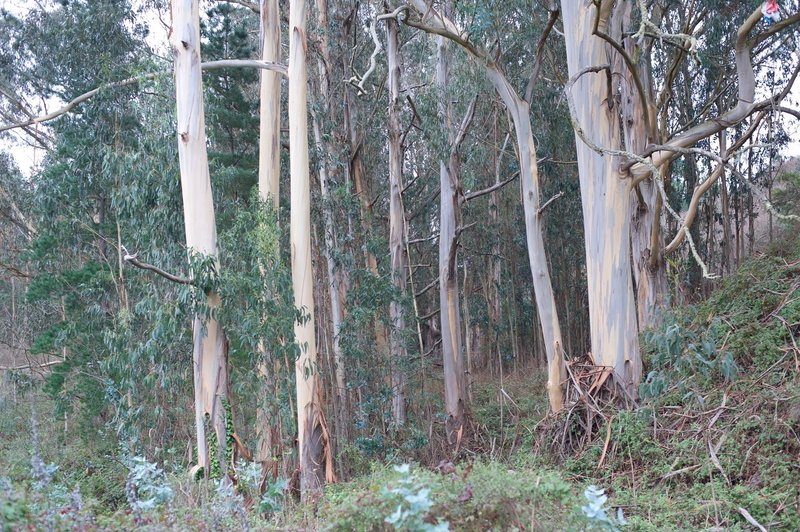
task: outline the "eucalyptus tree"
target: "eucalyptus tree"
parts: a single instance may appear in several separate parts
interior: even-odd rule
[[[439,312],[441,326],[445,405],[448,416],[447,433],[450,444],[456,444],[463,433],[471,407],[468,394],[467,377],[463,354],[463,344],[457,262],[458,238],[463,230],[461,211],[461,192],[458,150],[466,135],[475,111],[475,99],[470,105],[463,120],[457,130],[453,123],[452,103],[447,91],[449,80],[449,65],[448,40],[440,35],[437,39],[436,85],[438,94],[438,117],[445,130],[446,142],[445,156],[439,160],[440,191],[439,228]]]
[[[173,0],[171,5],[172,19],[172,31],[170,39],[175,61],[175,77],[178,147],[186,240],[194,281],[204,293],[206,309],[197,309],[193,322],[193,358],[195,397],[195,417],[198,466],[202,467],[206,476],[213,475],[212,468],[218,466],[224,475],[233,464],[226,463],[228,438],[229,396],[227,345],[224,331],[214,315],[222,304],[216,285],[218,264],[217,232],[206,145],[205,117],[200,53],[200,28],[199,3],[195,0]],[[216,445],[209,445],[206,425],[212,429],[216,439]]]
[[[543,205],[540,201],[538,169],[535,146],[530,118],[530,96],[538,76],[540,56],[534,63],[525,96],[521,97],[500,66],[487,51],[469,40],[458,26],[441,12],[431,7],[423,0],[413,0],[407,3],[423,18],[419,23],[409,16],[404,19],[405,23],[433,34],[441,35],[457,44],[483,65],[486,76],[503,102],[513,121],[519,161],[529,260],[532,276],[538,314],[544,337],[544,346],[548,363],[548,375],[547,390],[551,409],[558,412],[563,406],[562,381],[564,377],[563,358],[563,343],[543,238],[541,219]],[[551,18],[542,36],[542,43],[553,26],[557,12],[553,9]]]
[[[652,307],[664,299],[663,251],[672,251],[686,237],[696,260],[701,261],[687,224],[681,222],[675,239],[662,250],[661,220],[662,208],[675,219],[680,219],[667,200],[661,173],[668,174],[668,164],[681,155],[710,152],[696,148],[697,143],[755,116],[756,123],[764,117],[759,113],[781,101],[798,72],[796,67],[784,89],[757,101],[756,80],[751,53],[753,47],[800,20],[800,14],[792,16],[750,38],[750,33],[761,20],[760,6],[739,22],[739,12],[721,21],[730,33],[735,28],[734,57],[726,59],[735,65],[737,104],[727,111],[716,104],[720,95],[714,92],[701,115],[677,123],[668,108],[674,79],[682,64],[695,55],[698,42],[695,32],[704,24],[709,25],[710,12],[695,1],[682,2],[679,9],[689,14],[682,33],[665,33],[651,18],[646,2],[638,1],[640,21],[637,32],[632,13],[632,2],[561,1],[570,78],[566,88],[576,137],[586,240],[592,351],[595,363],[610,369],[606,372],[628,397],[635,398],[642,371],[637,335],[639,326],[650,323],[654,314]],[[654,42],[663,42],[677,51],[658,58],[666,67],[658,97],[650,74]],[[631,277],[631,217],[637,221],[633,236],[640,307],[639,322]],[[724,159],[712,152],[710,156],[723,165],[742,144],[728,148]],[[660,3],[653,6],[656,22],[666,13]],[[617,90],[623,97],[622,105],[618,105]],[[709,115],[716,106],[719,116]]]
[[[279,212],[281,157],[280,151],[281,101],[281,76],[277,72],[262,70],[259,88],[259,140],[258,185],[259,197],[264,204],[270,204],[275,215]],[[277,385],[280,368],[280,361],[271,362],[268,355],[275,353],[267,347],[272,339],[262,338],[259,344],[259,350],[264,359],[259,364],[259,372],[264,382],[258,406],[257,432],[258,436],[256,459],[261,462],[265,471],[271,468],[274,477],[278,476],[277,457],[281,438],[278,421],[280,416],[278,406],[271,394]],[[280,12],[278,0],[260,0],[260,15],[261,58],[264,62],[281,63],[281,29]],[[273,261],[280,262],[280,248],[274,250]]]
[[[402,73],[399,51],[398,28],[396,22],[390,19],[386,25],[388,68],[388,135],[389,215],[389,249],[391,278],[396,291],[402,296],[406,294],[408,270],[406,216],[402,197],[403,189],[403,153],[401,137],[400,111],[401,105],[400,85]],[[407,354],[404,335],[406,328],[406,318],[403,304],[394,299],[390,304],[390,316],[392,323],[390,338],[390,345],[392,361],[392,412],[394,421],[399,427],[406,422],[406,399],[405,395],[406,377],[402,369]]]
[[[292,272],[295,306],[305,314],[295,325],[295,336],[302,352],[295,362],[296,371],[298,444],[301,494],[304,499],[315,496],[320,490],[327,474],[322,466],[333,467],[329,459],[326,464],[323,458],[325,447],[328,443],[324,440],[320,397],[314,310],[313,287],[314,283],[311,256],[310,192],[307,105],[307,75],[306,4],[304,0],[295,0],[290,3],[289,24],[289,57],[288,61],[289,99],[288,105],[289,121],[291,200],[290,232]]]

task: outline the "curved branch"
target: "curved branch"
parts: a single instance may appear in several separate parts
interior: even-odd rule
[[[661,148],[650,147],[652,154],[649,158],[653,165],[633,164],[630,169],[635,181],[647,178],[652,166],[658,166],[675,158],[681,154],[680,149],[689,147],[701,140],[730,127],[737,125],[753,113],[775,103],[775,97],[761,102],[755,102],[756,80],[751,55],[752,45],[767,37],[800,21],[800,13],[785,20],[778,29],[772,28],[758,35],[748,42],[748,35],[762,18],[760,4],[738,29],[735,50],[735,58],[738,86],[738,101],[734,107],[719,117],[701,123],[672,139]],[[788,92],[789,87],[781,93],[781,97]],[[792,81],[796,78],[797,69],[792,77]]]
[[[505,180],[497,183],[487,188],[483,189],[470,193],[464,195],[464,201],[467,202],[482,196],[493,192],[505,186],[514,180],[519,176],[520,172],[516,171],[512,176]]]
[[[488,60],[486,53],[475,46],[467,39],[462,37],[461,33],[452,21],[441,15],[436,18],[433,14],[439,15],[436,11],[430,8],[424,0],[409,0],[408,4],[411,4],[418,13],[422,15],[422,23],[414,21],[407,17],[403,20],[405,24],[428,33],[438,35],[446,38],[458,44],[475,57],[479,59]]]

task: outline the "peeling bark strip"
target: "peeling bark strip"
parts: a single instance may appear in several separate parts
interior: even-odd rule
[[[290,31],[289,66],[289,94],[288,109],[289,119],[291,199],[290,232],[293,289],[296,307],[305,313],[305,318],[295,323],[295,338],[301,350],[295,365],[296,375],[301,497],[305,500],[315,497],[321,489],[324,480],[322,427],[320,422],[322,413],[316,390],[318,384],[313,291],[313,271],[311,261],[310,191],[307,104],[307,69],[305,33],[306,21],[306,4],[304,0],[293,0],[290,5],[289,27]]]
[[[587,273],[592,352],[597,365],[613,367],[613,380],[631,399],[636,396],[642,370],[637,333],[637,319],[631,272],[630,243],[629,239],[631,218],[629,181],[621,178],[619,158],[598,153],[584,143],[576,132],[576,140],[586,243]],[[605,33],[611,14],[612,2],[603,3],[600,13],[592,0],[561,0],[569,73],[571,78],[591,67],[610,64],[609,55],[610,46],[593,33],[595,26]],[[616,100],[605,73],[581,75],[574,84],[576,118],[589,137],[603,147],[621,147],[619,113],[614,104]]]
[[[177,129],[180,139],[178,146],[186,239],[188,252],[217,259],[217,239],[214,208],[207,157],[200,58],[199,0],[172,0],[172,45],[175,61],[175,73],[177,116]],[[227,353],[224,332],[216,320],[208,316],[196,315],[193,321],[193,364],[195,399],[195,413],[198,465],[202,467],[206,476],[210,474],[211,464],[218,461],[221,474],[226,474],[230,464],[226,464],[225,444],[227,440],[226,413],[223,405],[228,399]],[[216,457],[209,456],[209,446],[205,427],[207,418],[216,435]],[[219,308],[221,301],[218,294],[211,292],[206,295],[209,309]]]

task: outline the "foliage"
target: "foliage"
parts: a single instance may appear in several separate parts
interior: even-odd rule
[[[170,501],[173,496],[172,488],[166,485],[164,471],[155,464],[140,456],[133,456],[128,461],[129,475],[126,483],[130,487],[129,504],[139,512],[153,509]]]
[[[443,532],[449,530],[449,523],[445,521],[440,521],[433,524],[424,521],[433,505],[430,495],[430,490],[417,483],[410,471],[410,464],[404,464],[400,466],[395,466],[394,470],[402,475],[397,481],[397,486],[390,488],[382,488],[381,497],[397,503],[397,509],[390,515],[385,518],[384,522],[395,527],[393,529],[417,532]]]
[[[646,331],[644,335],[644,343],[650,355],[650,370],[640,386],[640,394],[646,398],[658,397],[674,386],[683,394],[683,403],[696,399],[702,408],[702,396],[697,393],[697,388],[713,377],[720,376],[725,382],[729,382],[736,376],[736,368],[732,353],[719,350],[716,335],[719,329],[719,319],[707,328],[698,330],[680,314],[676,313],[665,317],[660,328]]]
[[[617,525],[622,526],[626,524],[623,514],[622,509],[618,508],[616,518],[608,515],[605,506],[608,499],[603,489],[590,484],[583,493],[588,503],[580,508],[587,518],[589,522],[589,529],[598,529],[616,531],[618,530]]]

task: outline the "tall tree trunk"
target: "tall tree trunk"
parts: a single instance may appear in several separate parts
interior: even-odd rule
[[[577,154],[584,219],[592,353],[596,364],[613,368],[612,380],[631,398],[635,398],[642,371],[638,340],[637,319],[631,272],[630,235],[630,183],[619,174],[620,160],[616,157],[599,155],[588,146],[576,135]],[[582,75],[572,87],[578,122],[591,140],[601,146],[615,148],[621,146],[619,114],[614,93],[609,93],[607,72]],[[569,75],[574,77],[588,67],[611,63],[607,44],[593,33],[598,12],[592,0],[561,0]],[[599,29],[606,32],[611,13],[612,3],[605,2],[599,15]]]
[[[720,189],[723,233],[722,255],[723,271],[729,274],[732,270],[731,257],[732,236],[731,231],[728,187],[726,175],[726,170],[723,164],[717,170],[721,172],[720,181]],[[727,137],[725,132],[719,132],[720,156],[724,158],[727,154],[726,141]]]
[[[279,209],[280,149],[280,114],[281,78],[278,72],[262,69],[260,84],[260,119],[259,142],[259,192],[263,202],[271,198],[275,209]],[[262,58],[264,62],[280,63],[281,58],[280,49],[281,40],[280,19],[278,0],[261,0]]]
[[[315,497],[320,491],[323,483],[323,436],[321,423],[322,409],[319,403],[317,356],[315,331],[311,242],[309,158],[307,126],[306,4],[304,0],[293,0],[290,5],[289,25],[290,41],[288,69],[289,89],[289,100],[288,104],[289,122],[291,194],[290,236],[292,260],[292,275],[295,306],[304,312],[306,316],[295,324],[295,336],[300,349],[300,354],[295,364],[296,372],[298,423],[298,444],[300,463],[300,481],[301,497],[305,500]]]
[[[279,208],[280,151],[280,106],[281,86],[280,73],[262,69],[260,84],[259,172],[259,196],[263,202],[271,201],[276,213]],[[280,363],[276,360],[270,368],[271,354],[266,347],[267,343],[277,339],[263,339],[260,343],[262,360],[259,366],[259,372],[262,378],[262,395],[259,402],[257,414],[257,447],[256,460],[262,464],[265,477],[271,468],[273,479],[278,476],[277,456],[280,452],[281,436],[278,404],[276,400]],[[261,25],[262,59],[266,62],[280,63],[280,24],[278,0],[261,0]]]
[[[315,143],[319,154],[319,177],[325,233],[325,257],[327,266],[329,298],[330,298],[335,378],[336,382],[335,395],[336,419],[335,428],[339,445],[345,445],[348,439],[349,412],[346,385],[346,373],[340,335],[345,312],[344,305],[346,298],[346,283],[343,278],[344,273],[341,267],[337,266],[335,259],[337,246],[336,229],[333,218],[334,200],[330,193],[328,158],[334,156],[332,146],[324,141],[320,124],[321,118],[314,112],[313,117],[313,127]],[[318,40],[319,53],[317,62],[320,84],[319,90],[321,114],[330,117],[330,74],[328,69],[331,64],[327,33],[328,29],[328,0],[316,0],[319,33]]]
[[[208,257],[217,263],[217,239],[214,209],[206,147],[200,50],[199,0],[173,0],[171,41],[175,62],[178,146],[186,239],[190,262],[197,256]],[[226,445],[228,440],[226,427],[228,390],[227,345],[224,333],[218,322],[209,315],[197,315],[193,319],[193,363],[197,449],[198,463],[207,477],[215,473],[213,465],[219,464],[221,475],[228,472]],[[210,312],[220,307],[221,301],[218,292],[209,289],[206,293],[206,302]],[[206,423],[214,430],[216,445],[210,448],[206,431]]]
[[[399,53],[398,26],[394,20],[388,20],[386,24],[389,98],[388,117],[388,131],[390,206],[389,220],[390,230],[389,242],[390,250],[391,277],[398,294],[402,295],[406,293],[407,271],[405,218],[402,197],[402,162],[401,129],[399,116],[400,106],[400,87],[401,69]],[[394,422],[398,427],[404,425],[406,420],[406,379],[405,368],[407,361],[407,353],[404,337],[405,327],[405,311],[402,302],[394,300],[390,303],[390,315],[393,325],[390,336],[391,350],[392,413]]]
[[[458,196],[458,180],[456,158],[456,135],[453,131],[450,99],[447,93],[448,73],[447,40],[443,37],[437,37],[437,69],[436,80],[439,104],[439,118],[445,129],[449,140],[451,156],[449,161],[440,160],[440,216],[439,239],[439,284],[440,318],[442,338],[441,346],[443,359],[445,407],[448,418],[446,425],[448,440],[451,445],[455,444],[464,427],[469,408],[462,350],[463,344],[461,326],[457,263],[457,244],[460,219],[460,200]]]

